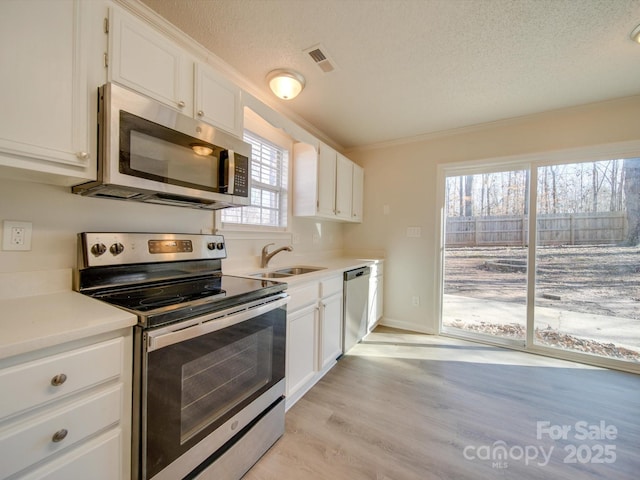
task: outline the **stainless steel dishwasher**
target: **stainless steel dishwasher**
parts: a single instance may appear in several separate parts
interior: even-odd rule
[[[370,267],[364,267],[344,272],[344,309],[343,344],[343,353],[347,352],[365,336],[367,332],[368,318],[368,295],[369,289]]]

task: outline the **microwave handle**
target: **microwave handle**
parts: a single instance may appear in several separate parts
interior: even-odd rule
[[[229,164],[228,169],[228,188],[227,193],[232,195],[234,193],[235,175],[235,152],[232,150],[228,150],[228,160]]]

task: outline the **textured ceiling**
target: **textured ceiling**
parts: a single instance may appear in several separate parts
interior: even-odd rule
[[[628,34],[640,23],[640,0],[142,0],[147,5],[228,63],[268,96],[265,75],[275,68],[293,68],[306,76],[307,88],[294,100],[280,102],[346,149],[587,103],[640,94],[640,46],[631,41]],[[320,42],[339,68],[325,75],[303,51]]]

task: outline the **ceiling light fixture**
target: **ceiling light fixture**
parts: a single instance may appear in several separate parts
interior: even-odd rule
[[[302,90],[305,85],[305,80],[303,76],[295,71],[284,69],[276,69],[269,73],[266,78],[269,85],[274,94],[280,98],[287,100],[295,98]]]
[[[630,38],[635,42],[640,43],[640,25],[638,25],[631,33]]]

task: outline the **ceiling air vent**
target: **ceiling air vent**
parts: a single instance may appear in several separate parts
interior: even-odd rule
[[[333,72],[336,68],[336,65],[330,57],[327,52],[325,47],[320,44],[314,46],[304,50],[318,67],[325,73]]]

